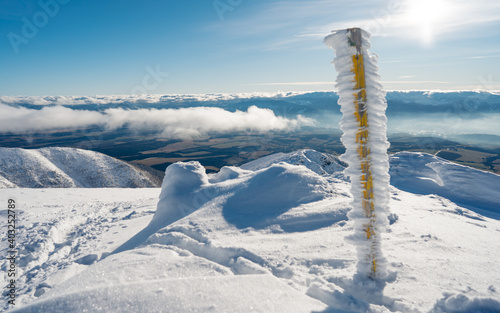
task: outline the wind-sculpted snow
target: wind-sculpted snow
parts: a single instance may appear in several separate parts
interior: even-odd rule
[[[227,222],[238,228],[244,229],[248,227],[261,228],[282,223],[287,227],[288,222],[286,218],[281,220],[280,216],[293,208],[297,208],[304,204],[321,200],[332,195],[333,191],[329,186],[328,181],[304,166],[296,166],[285,163],[273,164],[260,170],[250,171],[234,167],[223,167],[218,174],[206,175],[204,167],[198,162],[180,162],[170,165],[166,170],[157,210],[150,224],[113,253],[116,253],[134,248],[145,242],[147,238],[162,228],[193,213],[211,201],[217,201],[223,203],[221,213]],[[318,212],[324,220],[323,224],[328,225],[345,219],[346,210],[338,214],[325,214]],[[301,225],[294,225],[299,229]]]
[[[146,241],[148,237],[152,235],[163,227],[172,223],[196,211],[208,199],[199,196],[196,192],[204,186],[208,185],[208,177],[203,166],[198,162],[180,162],[172,164],[166,170],[158,205],[156,212],[150,224],[144,229],[115,250],[113,253],[117,253],[135,248]]]
[[[164,181],[157,210],[151,224],[163,227],[206,206],[210,206],[212,202],[216,202],[222,207],[220,212],[227,222],[240,229],[251,227],[256,228],[266,227],[270,225],[279,225],[281,221],[279,217],[293,208],[299,208],[304,205],[320,201],[333,196],[334,192],[330,186],[327,179],[318,175],[305,166],[296,166],[284,162],[276,163],[255,171],[244,170],[236,167],[226,167],[216,174],[207,175],[203,167],[197,162],[179,162],[168,167]],[[335,218],[332,223],[339,221]]]
[[[326,179],[317,175],[305,167],[299,167],[283,163],[278,163],[258,171],[247,180],[243,186],[237,188],[232,195],[228,197],[224,206],[222,213],[228,222],[241,229],[249,227],[258,228],[266,227],[278,223],[277,218],[291,209],[305,204],[319,201],[333,193]]]
[[[500,301],[490,298],[473,297],[472,299],[466,295],[462,294],[450,294],[446,293],[443,299],[439,300],[436,304],[431,313],[466,313],[470,312],[487,313],[493,312],[494,313],[500,312]]]
[[[498,187],[500,184],[500,175],[475,169],[450,162],[441,158],[426,153],[400,152],[391,156],[390,160],[391,166],[391,184],[399,189],[418,194],[436,194],[452,201],[459,205],[491,217],[500,218],[500,190]]]
[[[90,188],[113,187],[131,188],[144,187],[156,187],[158,179],[147,173],[124,162],[100,153],[86,150],[71,148],[53,148],[30,149],[12,148],[0,148],[0,188],[11,188],[15,187],[30,188],[58,188],[81,187]]]
[[[207,174],[198,162],[179,162],[167,168],[162,189],[63,189],[2,189],[1,193],[23,201],[23,235],[19,237],[19,246],[24,247],[20,269],[19,305],[11,312],[251,312],[406,312],[459,313],[461,304],[469,312],[499,312],[500,272],[497,265],[500,252],[497,248],[500,221],[482,216],[437,195],[414,194],[395,188],[391,189],[391,222],[384,236],[384,250],[390,278],[382,294],[367,295],[352,277],[356,272],[356,248],[349,242],[355,224],[346,217],[352,205],[348,182],[336,172],[326,174],[327,165],[311,156],[322,154],[308,150],[274,156],[276,162],[264,167],[263,162],[255,169],[224,167],[219,173]],[[304,154],[311,161],[298,165],[290,164]],[[494,199],[493,189],[484,189],[485,199]],[[405,170],[413,166],[401,157],[398,162]],[[490,184],[500,190],[500,182],[491,179]],[[470,171],[471,179],[476,179],[479,171]],[[136,234],[134,242],[122,245]],[[0,229],[4,229],[5,220],[0,220]]]

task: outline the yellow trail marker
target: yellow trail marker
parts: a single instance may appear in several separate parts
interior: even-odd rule
[[[369,137],[367,105],[366,83],[365,77],[364,60],[361,48],[361,34],[359,29],[350,29],[351,33],[351,40],[350,44],[356,46],[356,54],[352,56],[352,60],[353,66],[351,70],[354,74],[355,87],[354,88],[354,106],[356,110],[354,114],[358,123],[358,129],[356,135],[362,174],[360,179],[361,183],[363,196],[362,201],[362,206],[366,217],[369,218],[369,223],[364,225],[367,240],[371,239],[375,232],[375,219],[373,199],[373,189],[372,174],[370,168],[370,150],[368,146]],[[372,266],[372,276],[376,277],[377,262],[372,248],[368,253]]]
[[[388,207],[389,195],[389,182],[387,149],[389,145],[386,136],[386,122],[385,111],[387,104],[385,100],[385,94],[380,83],[380,78],[377,73],[376,58],[368,52],[370,35],[357,27],[344,30],[336,31],[325,38],[325,43],[335,50],[336,57],[333,63],[338,73],[337,84],[342,114],[341,128],[343,132],[342,141],[346,148],[346,152],[341,158],[346,161],[349,165],[345,172],[351,181],[351,191],[353,198],[353,209],[349,216],[355,223],[355,240],[358,252],[358,275],[365,276],[375,279],[382,279],[386,276],[385,267],[385,260],[382,255],[380,244],[380,236],[386,224],[387,218],[385,214]]]

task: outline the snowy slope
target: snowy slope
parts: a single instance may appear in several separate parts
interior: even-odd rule
[[[5,188],[13,188],[17,187],[17,186],[8,180],[4,177],[0,175],[0,189]]]
[[[157,179],[147,172],[138,169],[124,162],[100,153],[86,150],[71,148],[60,148],[52,147],[31,150],[16,148],[0,148],[0,188],[24,187],[29,188],[47,188],[84,187],[89,188],[112,187],[157,187]]]
[[[459,205],[487,216],[500,218],[500,175],[488,172],[481,171],[470,167],[460,165],[429,154],[421,153],[402,152],[394,154],[390,158],[390,166],[391,184],[399,189],[418,194],[435,194],[448,199]]]
[[[1,198],[15,197],[24,213],[19,216],[23,226],[19,240],[25,249],[21,250],[19,304],[26,304],[14,312],[390,312],[500,312],[500,275],[499,258],[500,220],[480,215],[445,198],[432,194],[412,193],[392,187],[388,231],[382,235],[384,254],[388,261],[391,278],[382,295],[368,295],[351,279],[356,271],[356,249],[349,241],[354,225],[347,218],[351,202],[348,182],[330,174],[320,175],[316,172],[318,164],[294,165],[281,154],[280,161],[257,169],[226,167],[220,173],[207,175],[197,162],[178,163],[168,167],[161,193],[159,189],[66,189],[64,194],[54,189],[0,189]],[[483,190],[486,205],[493,206],[497,201],[492,189]],[[399,165],[411,170],[411,164],[404,164],[404,158],[399,158]],[[475,175],[482,172],[468,169],[463,175]],[[498,178],[488,182],[500,190]],[[407,175],[406,186],[416,180]],[[452,176],[448,176],[447,185],[452,186]]]
[[[448,199],[464,207],[490,217],[500,218],[500,187],[500,175],[457,164],[427,153],[408,152],[404,151],[391,155],[389,159],[390,167],[391,184],[399,189],[413,193],[427,195],[434,194]],[[344,179],[342,172],[347,165],[335,156],[309,149],[287,153],[276,153],[242,165],[240,169],[255,170],[262,169],[276,163],[283,162],[295,165],[304,165],[316,173],[322,175],[331,174],[335,177]]]

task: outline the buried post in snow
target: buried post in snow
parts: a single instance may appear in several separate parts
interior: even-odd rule
[[[325,44],[334,50],[336,56],[333,63],[338,74],[336,85],[339,95],[339,103],[343,115],[340,125],[343,132],[342,141],[347,150],[341,158],[349,164],[345,172],[351,181],[351,191],[353,198],[353,209],[349,216],[355,223],[355,232],[354,236],[358,253],[357,274],[359,278],[368,277],[372,279],[383,280],[387,278],[386,262],[381,251],[381,233],[385,230],[387,223],[387,214],[389,199],[389,166],[387,152],[389,145],[386,135],[387,123],[385,112],[387,105],[384,92],[380,83],[380,77],[377,73],[377,57],[368,52],[370,34],[359,28],[352,28],[344,30],[335,31],[324,39]]]

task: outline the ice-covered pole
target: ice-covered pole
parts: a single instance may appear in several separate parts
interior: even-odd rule
[[[359,28],[335,31],[324,39],[325,44],[334,50],[336,56],[333,63],[338,74],[336,85],[339,95],[339,103],[343,115],[340,125],[343,132],[342,141],[347,150],[341,158],[349,164],[344,173],[351,179],[351,192],[353,197],[352,210],[349,217],[354,220],[355,233],[354,237],[358,253],[358,264],[357,268],[358,276],[384,280],[387,276],[386,263],[381,250],[381,234],[387,226],[387,214],[389,199],[389,166],[387,152],[389,145],[386,135],[387,120],[385,114],[387,105],[384,92],[378,74],[377,57],[368,52],[370,34]]]

